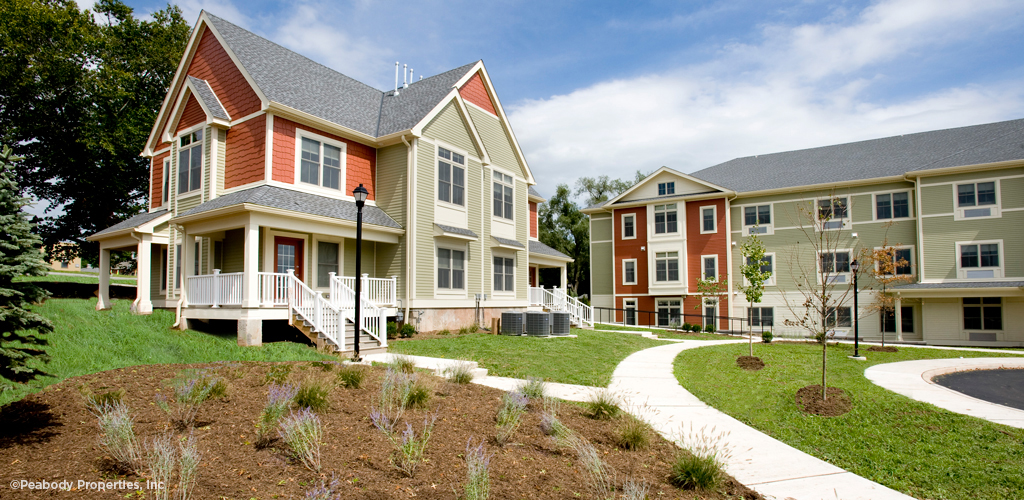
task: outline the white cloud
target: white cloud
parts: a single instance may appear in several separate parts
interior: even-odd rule
[[[869,97],[874,89],[895,79],[883,71],[899,72],[902,61],[913,62],[920,52],[939,50],[990,30],[1007,30],[1014,6],[1002,1],[961,3],[924,0],[899,0],[877,3],[857,13],[834,10],[822,23],[797,26],[765,26],[761,43],[723,46],[713,60],[656,74],[599,83],[567,94],[509,105],[511,119],[543,194],[550,194],[557,183],[573,183],[578,176],[607,174],[613,177],[630,177],[636,169],[648,171],[664,165],[688,172],[739,157],[1015,118],[1024,115],[1024,88],[1019,81],[960,86],[911,94],[900,102],[880,102]],[[904,80],[916,81],[912,75],[902,75]]]

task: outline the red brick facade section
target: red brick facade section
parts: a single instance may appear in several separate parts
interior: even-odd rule
[[[530,221],[529,236],[533,238],[538,238],[538,204],[534,202],[529,202],[530,217]]]
[[[156,208],[162,206],[163,194],[163,161],[169,156],[168,152],[152,157],[151,180],[151,189],[150,191],[152,203],[152,207]]]
[[[464,100],[478,106],[488,112],[496,116],[496,111],[479,73],[477,73],[466,82],[459,90],[460,94]]]
[[[697,285],[703,274],[703,261],[702,256],[711,255],[718,255],[717,271],[719,280],[724,281],[729,271],[728,262],[728,250],[726,227],[726,214],[724,198],[686,202],[687,254],[687,260],[688,286],[691,293],[698,294]],[[714,205],[716,212],[716,233],[701,234],[703,223],[700,209]],[[718,309],[718,316],[727,316],[727,302],[723,299]],[[699,302],[694,302],[687,308],[692,311]]]
[[[236,120],[260,110],[262,104],[258,96],[223,47],[210,30],[204,28],[204,32],[199,35],[196,50],[186,74],[208,81],[209,85],[221,102],[231,119]],[[161,123],[158,133],[162,134],[165,124]]]
[[[205,112],[197,100],[194,95],[190,95],[182,112],[175,131],[177,133],[194,126],[205,122],[207,117]]]
[[[296,128],[308,131],[346,144],[346,187],[345,194],[349,195],[361,183],[369,192],[367,199],[374,199],[376,170],[376,150],[369,146],[342,138],[280,117],[274,117],[273,144],[273,159],[272,180],[293,184],[297,182],[295,178],[297,143],[296,145]]]
[[[615,259],[613,272],[614,280],[614,289],[616,294],[648,294],[648,265],[647,252],[640,248],[647,245],[647,224],[646,219],[647,211],[645,206],[635,208],[614,210],[612,221],[613,229],[614,260]],[[623,260],[636,259],[636,285],[623,285]],[[628,214],[633,214],[635,219],[634,224],[635,239],[623,239],[623,228],[622,217]]]
[[[227,131],[224,172],[224,190],[263,180],[265,175],[265,162],[266,114],[237,124]]]

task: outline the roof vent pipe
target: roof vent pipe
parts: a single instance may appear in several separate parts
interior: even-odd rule
[[[395,96],[399,95],[398,86],[399,64],[398,60],[397,62],[396,60],[395,77],[395,87],[394,94]]]
[[[414,82],[414,76],[413,78],[414,71],[411,67],[409,73],[409,82],[412,83]]]
[[[404,63],[403,68],[403,88],[404,88],[408,87],[407,70],[408,65]]]

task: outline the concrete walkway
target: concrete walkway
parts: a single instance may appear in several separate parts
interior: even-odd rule
[[[624,399],[627,407],[635,411],[642,405],[649,407],[650,413],[644,417],[662,435],[676,442],[684,425],[688,428],[714,427],[716,432],[728,432],[723,442],[732,452],[725,469],[740,482],[766,496],[779,499],[814,500],[883,500],[912,498],[816,458],[777,440],[705,404],[680,386],[673,373],[673,360],[683,350],[710,345],[745,342],[745,340],[727,341],[688,341],[646,349],[630,355],[616,368],[609,387]]]
[[[932,382],[932,378],[951,372],[969,370],[1009,368],[1024,368],[1024,358],[950,358],[941,359],[908,361],[875,365],[865,370],[865,377],[879,386],[919,401],[929,403],[947,410],[1018,428],[1024,428],[1024,411],[974,398],[947,388]]]

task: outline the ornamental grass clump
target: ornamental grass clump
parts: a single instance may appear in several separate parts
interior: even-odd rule
[[[134,431],[134,420],[127,405],[119,401],[96,407],[96,413],[100,430],[100,444],[108,453],[117,466],[123,470],[138,473],[143,469],[142,449]]]
[[[616,473],[602,459],[600,454],[593,445],[584,439],[576,437],[567,441],[569,445],[577,455],[581,469],[586,473],[587,484],[596,498],[603,499],[615,498],[616,482]]]
[[[415,365],[415,361],[410,357],[402,355],[397,355],[393,357],[391,365],[403,373],[410,374],[414,373]]]
[[[557,415],[560,410],[561,401],[551,397],[545,397],[543,403],[543,407],[540,418],[540,429],[546,435],[551,436],[555,439],[556,443],[563,443],[566,438],[571,434],[569,429],[559,420]]]
[[[86,406],[93,415],[98,415],[99,409],[106,405],[122,402],[126,392],[123,388],[118,390],[99,393],[100,394],[93,393],[89,387],[86,386],[79,389],[85,401]]]
[[[453,383],[462,385],[471,383],[473,379],[473,366],[469,362],[461,361],[446,368],[443,373],[448,380]]]
[[[168,433],[153,439],[149,446],[149,450],[147,459],[149,472],[153,482],[159,485],[153,492],[157,500],[165,500],[170,498],[171,483],[176,463],[177,448],[173,434]]]
[[[268,446],[275,436],[271,432],[277,429],[280,422],[291,405],[298,391],[298,387],[293,385],[288,384],[282,385],[272,384],[269,386],[267,402],[260,416],[259,422],[257,426],[257,434],[256,447],[261,448]]]
[[[490,489],[489,464],[493,454],[487,454],[485,450],[483,439],[477,446],[473,446],[473,439],[472,437],[467,441],[465,457],[467,468],[467,478],[464,487],[464,498],[467,500],[486,500],[489,496]]]
[[[303,380],[294,398],[295,405],[300,408],[309,408],[317,412],[324,412],[330,407],[330,393],[333,386],[327,378],[310,375]]]
[[[282,385],[286,383],[293,368],[293,365],[287,364],[282,365],[277,365],[272,367],[265,376],[264,381],[264,385],[273,384]]]
[[[317,415],[309,408],[303,408],[297,411],[293,411],[280,422],[279,429],[279,434],[282,440],[291,448],[293,457],[300,462],[308,469],[319,473],[321,466],[321,443],[323,435],[321,422]]]
[[[532,377],[529,377],[517,387],[517,391],[531,399],[537,399],[544,398],[546,385],[542,378]]]
[[[414,375],[403,373],[391,364],[387,369],[382,379],[380,392],[378,398],[378,406],[371,408],[371,418],[378,428],[387,429],[386,433],[393,433],[394,429],[404,412],[407,406],[414,379]]]
[[[591,396],[590,400],[585,403],[588,417],[593,419],[602,420],[609,420],[618,416],[620,412],[619,401],[615,395],[606,389],[595,390]]]
[[[226,385],[223,380],[207,370],[187,370],[180,373],[172,382],[172,397],[169,402],[167,397],[162,394],[157,395],[156,400],[157,405],[168,414],[173,424],[182,430],[194,424],[199,410],[203,402],[213,397],[223,397],[226,393]]]
[[[198,450],[197,441],[194,435],[190,433],[187,438],[179,442],[179,474],[178,489],[176,497],[180,500],[187,500],[190,496],[195,487],[198,476],[198,467],[200,463],[201,456]]]
[[[350,364],[340,365],[337,375],[337,381],[340,386],[350,389],[357,389],[361,388],[367,373],[363,366]]]
[[[724,465],[732,454],[725,443],[728,432],[715,433],[715,427],[709,430],[706,426],[694,431],[692,424],[688,430],[684,427],[679,437],[683,450],[679,451],[672,464],[672,471],[670,475],[670,482],[679,488],[711,491],[717,489],[723,482],[725,478]]]
[[[522,417],[526,413],[526,409],[529,399],[524,395],[516,391],[504,393],[502,399],[502,405],[496,417],[496,425],[497,429],[496,440],[499,445],[503,446],[510,441],[518,429],[522,422]]]

